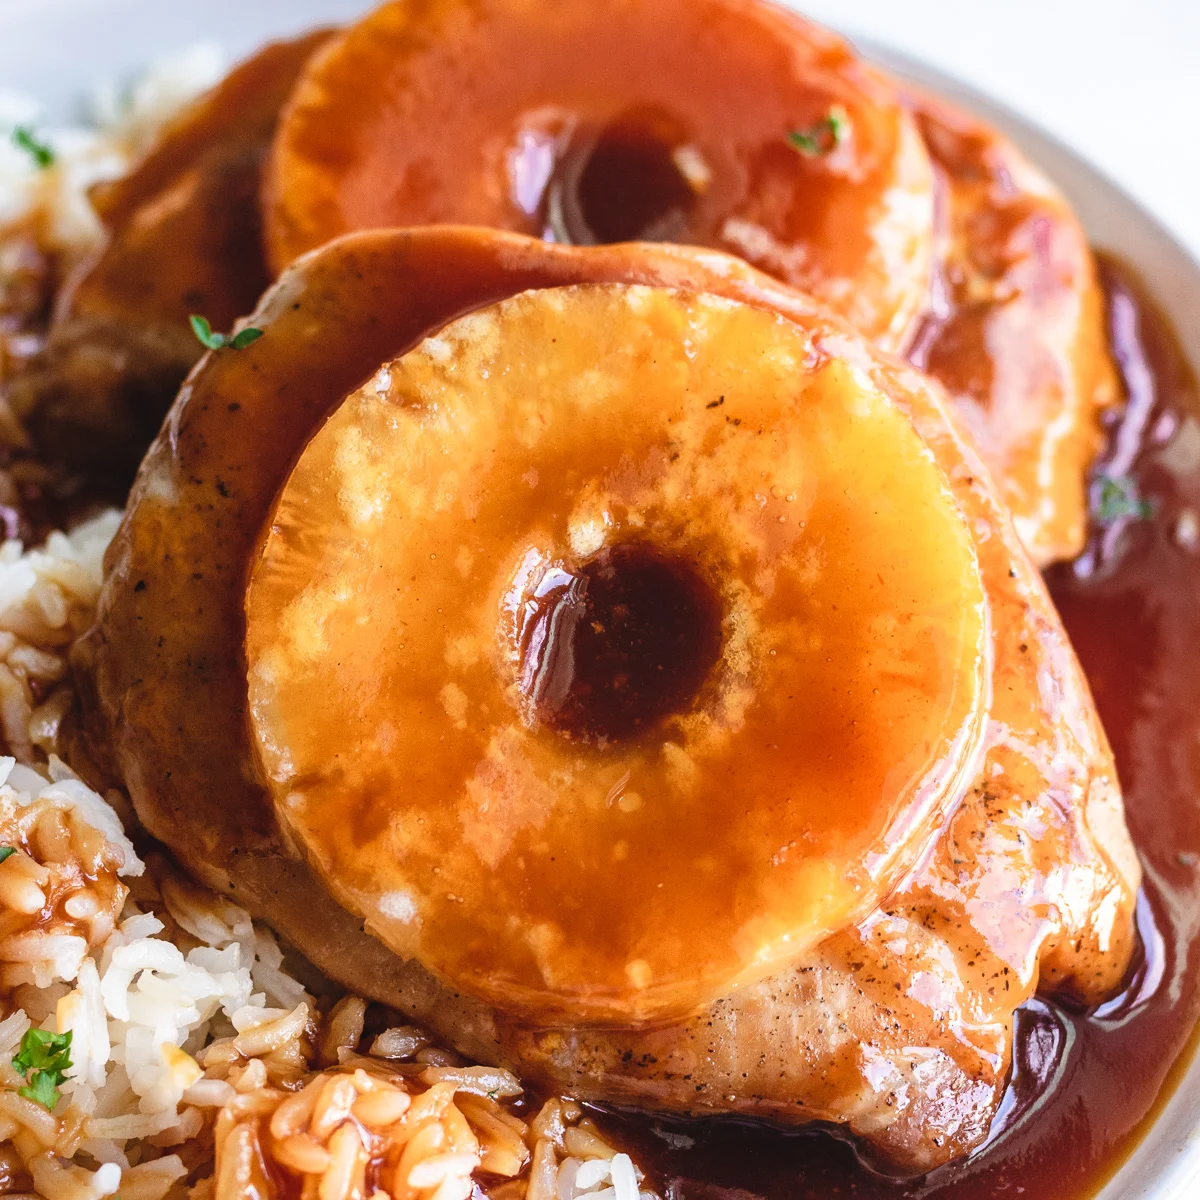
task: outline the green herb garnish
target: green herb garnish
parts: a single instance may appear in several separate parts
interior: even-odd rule
[[[1128,476],[1108,476],[1102,475],[1097,478],[1100,486],[1093,513],[1096,519],[1104,525],[1126,518],[1143,520],[1153,516],[1153,504],[1139,495],[1136,482]]]
[[[17,1090],[19,1095],[41,1105],[48,1111],[53,1112],[60,1095],[58,1086],[63,1080],[64,1076],[50,1071],[42,1070],[33,1072],[28,1085]]]
[[[17,1055],[13,1057],[12,1064],[29,1082],[18,1090],[18,1094],[43,1106],[52,1112],[59,1098],[59,1089],[72,1065],[69,1053],[72,1037],[71,1031],[59,1034],[35,1028],[27,1031],[23,1037]]]
[[[260,328],[248,327],[234,335],[216,333],[212,330],[210,322],[204,317],[199,315],[191,315],[189,319],[192,330],[203,346],[210,350],[218,350],[226,347],[239,351],[257,340],[264,334]]]
[[[31,128],[24,126],[17,126],[12,133],[12,143],[29,155],[40,169],[50,168],[55,162],[55,154],[48,144],[36,137]]]
[[[4,845],[0,847],[0,863],[2,863],[17,852],[14,847]]]
[[[844,139],[849,127],[849,116],[841,106],[833,106],[825,117],[806,130],[793,130],[788,135],[788,143],[803,154],[810,157],[824,156],[836,148]]]

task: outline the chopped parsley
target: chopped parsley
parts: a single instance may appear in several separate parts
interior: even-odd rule
[[[19,1095],[35,1102],[51,1112],[55,1107],[60,1095],[58,1085],[66,1078],[62,1074],[46,1070],[38,1070],[31,1073],[29,1085],[19,1088]]]
[[[27,1031],[22,1039],[18,1053],[12,1060],[13,1067],[27,1078],[27,1085],[20,1088],[18,1094],[43,1106],[52,1112],[59,1098],[59,1088],[72,1064],[69,1054],[72,1037],[71,1031],[59,1034],[35,1028]]]
[[[14,847],[4,845],[0,847],[0,863],[2,863],[17,852]]]
[[[49,145],[37,137],[29,126],[17,126],[12,133],[12,141],[14,145],[28,154],[40,169],[47,169],[55,163],[55,154]]]
[[[189,319],[192,330],[201,344],[210,350],[219,350],[227,347],[236,350],[241,350],[260,338],[264,334],[260,328],[248,327],[234,335],[230,335],[214,332],[209,321],[204,316],[192,314]]]
[[[826,155],[836,148],[844,140],[849,128],[849,116],[841,106],[834,106],[820,121],[805,130],[793,130],[788,135],[788,143],[806,157],[818,157]]]
[[[1094,498],[1093,514],[1097,521],[1103,524],[1110,524],[1122,519],[1145,520],[1153,515],[1153,504],[1139,495],[1136,482],[1128,476],[1100,475],[1097,479],[1099,489]]]

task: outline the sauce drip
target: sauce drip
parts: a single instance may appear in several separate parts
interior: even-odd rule
[[[1121,773],[1129,825],[1146,871],[1137,914],[1143,950],[1124,993],[1092,1012],[1040,997],[1017,1012],[1013,1075],[988,1143],[970,1159],[911,1182],[884,1178],[861,1163],[850,1144],[822,1131],[787,1133],[746,1122],[666,1120],[608,1110],[603,1118],[613,1137],[631,1149],[669,1200],[999,1200],[1023,1193],[1038,1200],[1082,1200],[1093,1197],[1133,1150],[1187,1062],[1200,1007],[1200,394],[1169,326],[1128,268],[1102,258],[1113,352],[1124,377],[1128,402],[1110,415],[1108,449],[1094,472],[1096,490],[1106,477],[1128,477],[1153,509],[1150,517],[1124,516],[1093,528],[1088,548],[1076,562],[1052,569],[1046,578],[1091,683]]]
[[[570,737],[592,742],[630,738],[691,705],[720,654],[722,613],[716,595],[690,563],[641,543],[628,543],[605,549],[575,571],[556,566],[546,571],[525,606],[521,631],[520,689],[537,721]]]

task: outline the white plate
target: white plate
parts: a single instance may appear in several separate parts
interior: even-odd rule
[[[369,0],[207,0],[193,5],[161,0],[0,0],[0,87],[27,91],[41,98],[55,116],[65,116],[89,86],[134,73],[154,56],[172,53],[200,40],[215,39],[234,57],[245,54],[260,42],[323,22],[344,20],[370,7]],[[1095,245],[1113,252],[1135,266],[1170,315],[1194,368],[1200,373],[1200,265],[1136,202],[1065,146],[957,81],[876,46],[863,49],[895,72],[957,98],[1007,131],[1071,198]],[[1195,1200],[1200,1194],[1200,1059],[1196,1060],[1143,1143],[1096,1200]]]

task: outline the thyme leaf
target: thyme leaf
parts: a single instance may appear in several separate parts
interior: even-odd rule
[[[16,126],[12,132],[12,141],[14,145],[28,154],[40,169],[46,169],[54,165],[55,159],[54,151],[46,142],[38,138],[29,126]]]
[[[833,106],[823,118],[805,130],[792,130],[788,135],[788,143],[806,157],[821,157],[833,151],[845,138],[849,129],[849,117],[845,110],[839,106]]]
[[[1110,524],[1122,519],[1146,520],[1154,514],[1151,502],[1140,496],[1136,482],[1128,476],[1100,475],[1097,479],[1099,489],[1095,496],[1093,515],[1100,524]]]
[[[263,336],[263,330],[252,327],[247,327],[233,335],[214,332],[208,319],[201,315],[193,314],[188,318],[193,332],[202,345],[209,350],[219,350],[225,348],[240,350],[248,346]]]
[[[241,350],[263,336],[263,330],[253,327],[246,327],[240,331],[230,339],[229,344],[232,349],[237,350]]]

